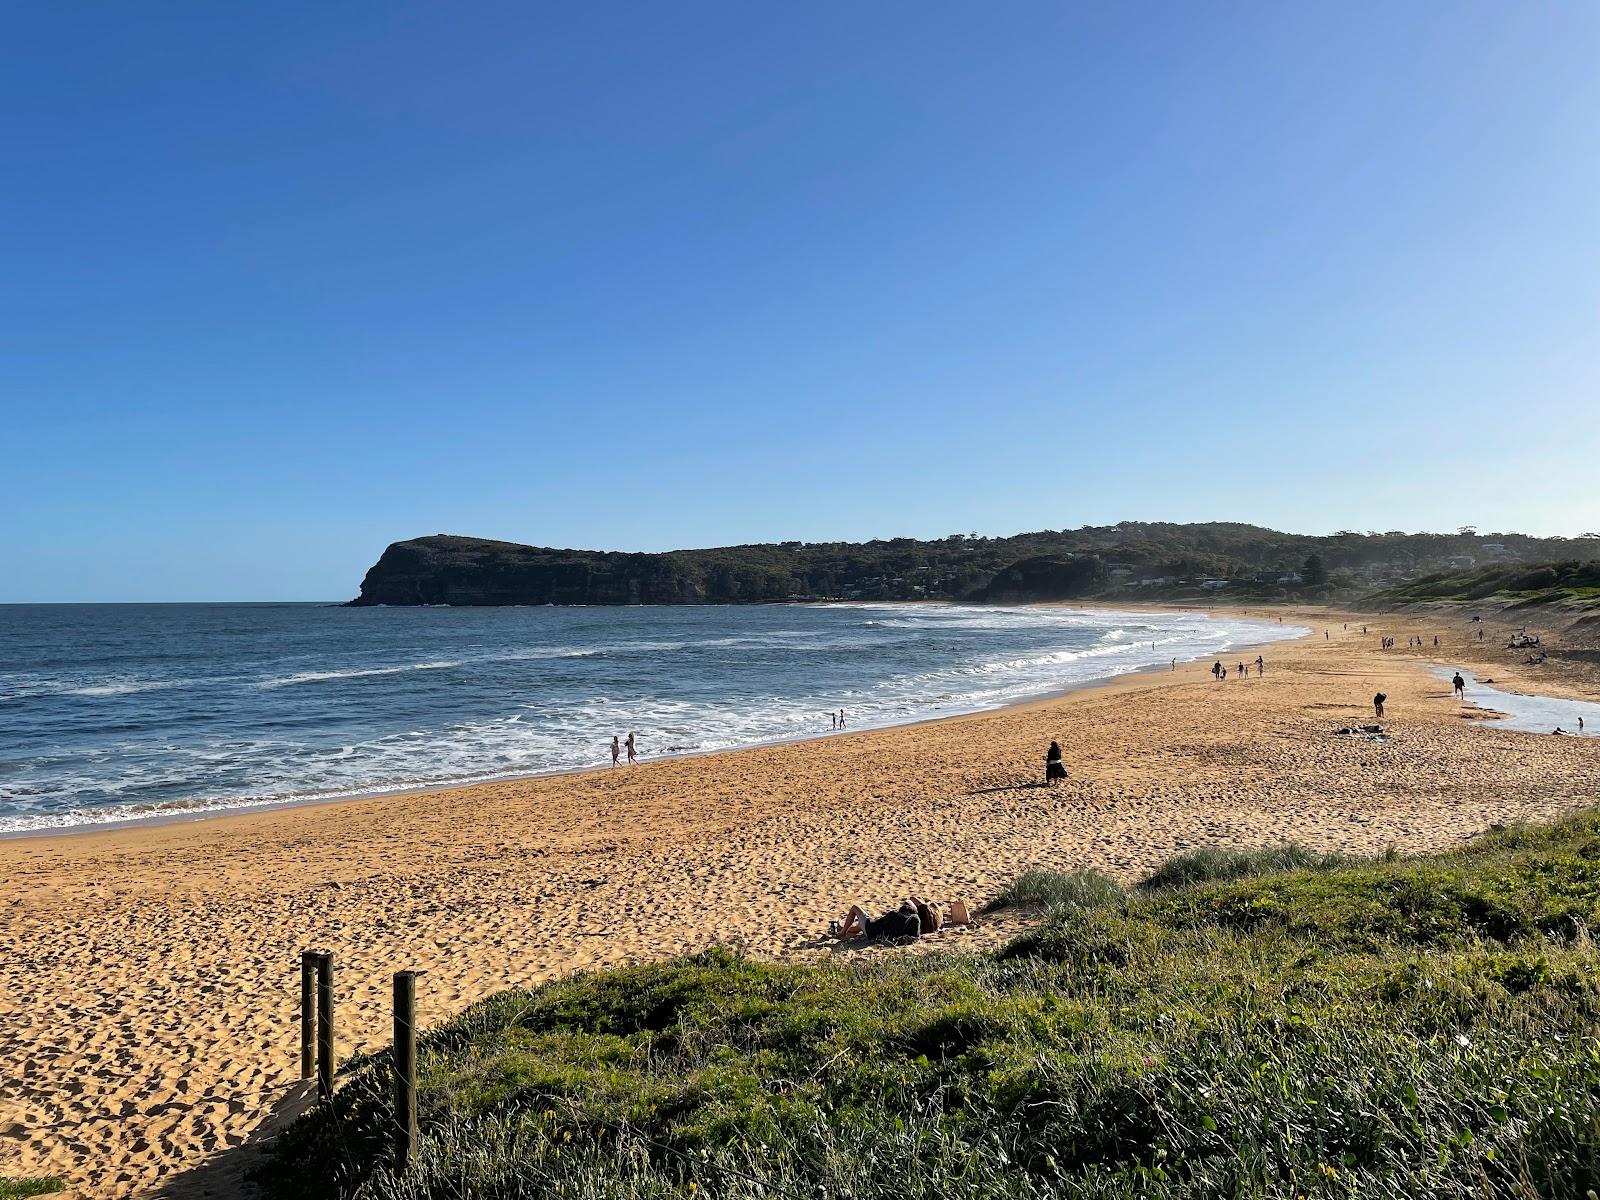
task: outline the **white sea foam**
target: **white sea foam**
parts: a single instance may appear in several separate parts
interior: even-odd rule
[[[273,678],[260,681],[256,686],[266,689],[337,680],[400,674],[413,671],[441,670],[460,666],[460,662],[448,661],[438,661],[394,666],[335,671],[305,672],[278,678]]]
[[[128,695],[144,692],[165,690],[196,684],[195,680],[165,680],[133,679],[67,689],[64,694],[87,697],[94,697]]]

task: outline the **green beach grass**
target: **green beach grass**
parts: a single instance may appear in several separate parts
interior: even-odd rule
[[[23,1200],[23,1198],[53,1194],[63,1191],[65,1187],[64,1181],[59,1178],[51,1176],[31,1176],[11,1179],[0,1178],[0,1200]]]
[[[422,1145],[414,1167],[399,1176],[389,1168],[388,1055],[361,1061],[332,1104],[303,1116],[274,1143],[257,1177],[273,1197],[961,1197],[1582,1197],[1600,1182],[1600,975],[1589,932],[1600,913],[1600,813],[1548,827],[1500,831],[1450,855],[1352,862],[1294,849],[1184,857],[1128,891],[1101,877],[1025,875],[1004,900],[1037,906],[1041,923],[994,954],[882,952],[814,965],[763,965],[719,949],[666,964],[594,973],[488,999],[422,1040]]]

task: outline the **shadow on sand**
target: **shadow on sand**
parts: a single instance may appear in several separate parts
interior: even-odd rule
[[[260,1161],[265,1147],[287,1124],[311,1106],[315,1099],[315,1080],[303,1080],[287,1090],[265,1114],[243,1144],[213,1153],[195,1165],[163,1179],[139,1194],[152,1200],[235,1200],[256,1195],[258,1190],[246,1179],[248,1171]]]
[[[1046,790],[1050,785],[1043,781],[1030,781],[992,787],[969,790],[966,795],[975,796],[1022,790]]]

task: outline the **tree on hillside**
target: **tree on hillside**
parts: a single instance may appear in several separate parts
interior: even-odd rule
[[[1324,561],[1320,554],[1313,552],[1305,560],[1302,571],[1302,576],[1305,584],[1309,586],[1320,586],[1326,584],[1329,578],[1328,570]]]

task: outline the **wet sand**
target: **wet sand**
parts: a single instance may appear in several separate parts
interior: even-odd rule
[[[1091,866],[1132,879],[1169,854],[1204,843],[1243,845],[1292,840],[1362,854],[1455,846],[1495,822],[1541,820],[1593,803],[1600,741],[1497,730],[1481,711],[1460,706],[1424,663],[1460,661],[1516,690],[1517,673],[1471,643],[1475,629],[1450,618],[1347,616],[1283,609],[1286,620],[1316,627],[1311,639],[1266,647],[1266,676],[1214,682],[1205,662],[1134,677],[1009,709],[912,726],[628,768],[0,844],[0,1175],[62,1173],[80,1195],[232,1195],[252,1154],[241,1146],[298,1104],[298,951],[318,945],[336,953],[340,1056],[387,1042],[389,974],[403,966],[427,970],[418,987],[422,1019],[431,1024],[507,984],[531,984],[586,967],[661,957],[719,942],[776,958],[834,953],[818,937],[851,901],[881,905],[908,891],[979,903],[1025,869]],[[1389,693],[1387,745],[1334,737],[1333,728],[1369,719],[1376,690]],[[939,937],[945,946],[989,946],[1016,929],[1016,918]],[[1038,785],[1045,745],[1060,740],[1071,779],[1050,790]],[[1414,656],[1376,649],[1382,633],[1442,638]]]

